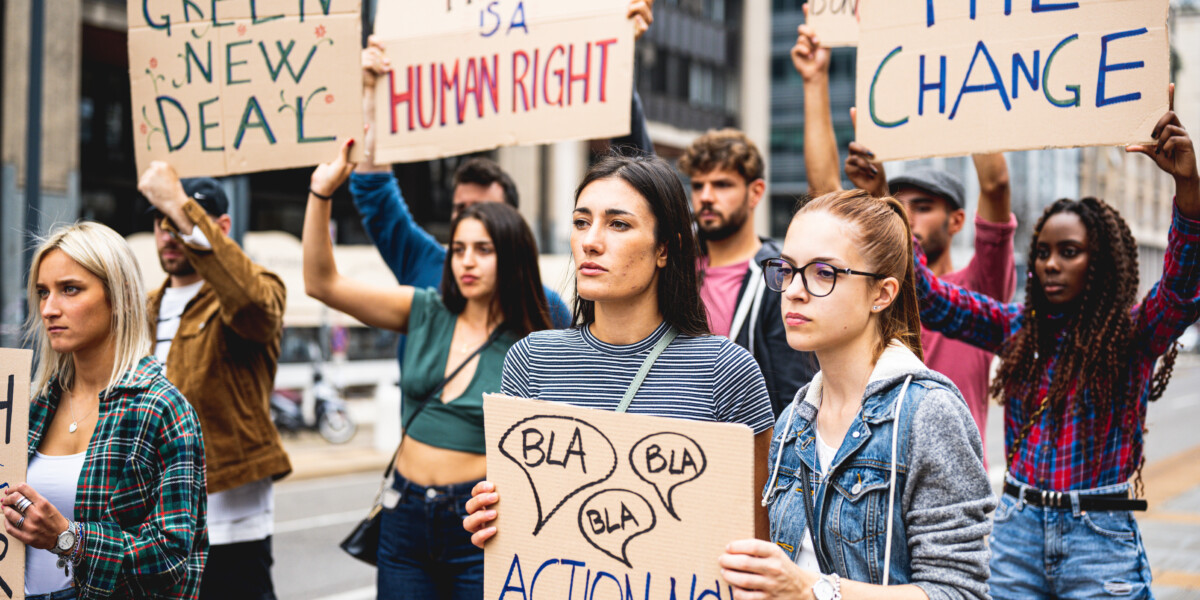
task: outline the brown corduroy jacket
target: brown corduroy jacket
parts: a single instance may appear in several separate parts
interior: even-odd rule
[[[212,251],[193,247],[182,241],[183,252],[205,282],[186,307],[166,361],[167,378],[181,391],[199,415],[207,462],[207,491],[211,494],[269,477],[278,479],[291,472],[290,462],[270,416],[269,405],[279,358],[286,290],[281,278],[255,263],[226,235],[198,204],[190,199],[183,209],[211,243]],[[163,293],[169,284],[169,278],[149,299],[149,325],[154,336]],[[174,234],[178,232],[168,218],[163,228]]]

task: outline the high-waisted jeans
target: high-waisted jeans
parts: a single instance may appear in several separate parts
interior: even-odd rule
[[[483,596],[483,551],[471,544],[469,533],[464,530],[462,522],[466,515],[465,504],[476,481],[446,486],[420,486],[406,480],[397,473],[391,486],[401,495],[395,509],[383,509],[378,554],[377,590],[379,600],[398,600],[481,600]]]
[[[990,540],[991,560],[990,594],[994,600],[1027,599],[1121,598],[1151,599],[1151,573],[1139,528],[1130,511],[1085,511],[1074,508],[1059,509],[1033,507],[1005,493],[994,515],[993,533]],[[1069,493],[1073,500],[1085,495],[1124,493],[1129,489],[1128,483]],[[1011,483],[1020,486],[1021,482],[1008,478]]]

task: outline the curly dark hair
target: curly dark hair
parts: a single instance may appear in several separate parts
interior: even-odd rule
[[[1047,220],[1058,213],[1075,213],[1087,229],[1088,261],[1085,286],[1077,308],[1068,319],[1061,349],[1056,348],[1056,328],[1048,327],[1046,321],[1051,311],[1040,281],[1034,275],[1029,278],[1023,310],[1024,326],[1004,344],[1000,351],[1001,364],[990,392],[1001,399],[1016,398],[1029,414],[1008,455],[1008,465],[1034,424],[1049,410],[1053,428],[1062,424],[1067,397],[1088,398],[1096,415],[1115,415],[1123,431],[1142,426],[1135,408],[1139,389],[1127,373],[1135,328],[1131,315],[1139,284],[1137,245],[1126,222],[1114,208],[1099,199],[1089,197],[1081,200],[1060,199],[1046,209],[1036,225],[1029,255],[1031,262],[1036,255],[1038,238]],[[1171,376],[1178,349],[1177,345],[1166,354],[1151,381],[1150,401],[1161,397]],[[1044,399],[1037,399],[1039,380],[1029,373],[1043,373],[1054,355],[1058,354],[1055,376]],[[1090,456],[1094,442],[1094,431],[1083,431]],[[1078,401],[1072,409],[1077,412],[1084,409]],[[1140,484],[1140,464],[1137,479]]]

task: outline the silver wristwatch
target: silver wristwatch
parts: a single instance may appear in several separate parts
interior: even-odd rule
[[[812,588],[812,593],[816,600],[841,600],[842,596],[840,590],[840,578],[838,574],[834,573],[830,575],[822,574],[819,579]]]
[[[50,552],[60,556],[65,555],[72,551],[78,539],[77,527],[77,523],[72,521],[68,523],[68,528],[58,535],[55,546],[49,549]]]

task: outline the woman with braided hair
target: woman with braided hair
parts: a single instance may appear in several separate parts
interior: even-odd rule
[[[994,598],[1089,598],[1116,594],[1134,598],[1150,598],[1150,570],[1133,511],[1147,508],[1139,494],[1147,402],[1161,397],[1171,374],[1175,340],[1200,316],[1200,180],[1193,143],[1172,109],[1158,122],[1152,134],[1156,144],[1126,148],[1149,156],[1177,183],[1174,210],[1162,277],[1140,304],[1135,304],[1138,285],[1137,246],[1126,223],[1115,209],[1098,199],[1060,200],[1048,207],[1036,226],[1030,253],[1032,265],[1024,303],[1006,304],[938,280],[922,263],[923,254],[917,252],[917,288],[924,325],[998,354],[1002,362],[991,391],[1004,402],[1007,472],[1003,498],[994,515],[990,591]],[[1131,479],[1135,481],[1134,498],[1129,497]]]

